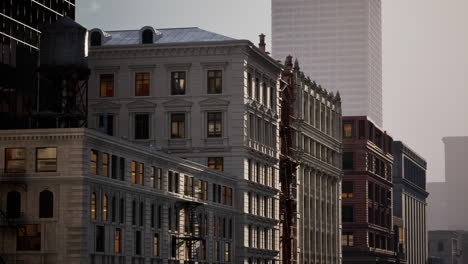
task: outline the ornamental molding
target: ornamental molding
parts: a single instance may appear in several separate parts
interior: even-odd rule
[[[193,104],[193,102],[184,100],[182,99],[172,99],[174,100],[167,101],[161,104],[167,109],[176,108],[191,108]]]
[[[154,110],[154,107],[155,109],[157,105],[154,103],[144,100],[136,100],[127,104],[127,108],[130,110],[139,110],[143,109]]]
[[[108,110],[118,111],[121,107],[121,104],[110,102],[109,102],[105,100],[102,100],[98,102],[98,103],[90,105],[89,107],[95,111],[93,112],[100,112]]]

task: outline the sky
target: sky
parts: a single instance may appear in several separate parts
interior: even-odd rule
[[[444,146],[441,139],[447,136],[468,136],[468,62],[468,15],[468,0],[382,0],[383,38],[383,75],[384,127],[393,138],[404,142],[428,161],[428,181],[442,181],[444,177]],[[149,25],[158,28],[189,27],[198,27],[238,39],[248,39],[257,45],[259,33],[267,34],[267,50],[270,45],[271,27],[271,0],[265,0],[79,0],[77,7],[77,21],[89,29],[97,27],[106,30],[137,29]]]

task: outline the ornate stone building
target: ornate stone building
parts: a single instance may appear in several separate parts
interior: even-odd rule
[[[263,50],[244,40],[237,40],[197,28],[159,29],[144,27],[139,30],[105,32],[99,29],[90,30],[89,66],[92,71],[89,84],[89,127],[101,129],[111,135],[122,137],[140,145],[150,145],[167,153],[206,165],[211,168],[223,171],[237,181],[235,207],[241,214],[236,217],[234,263],[273,263],[278,260],[279,240],[279,186],[278,182],[279,142],[278,124],[279,126],[278,82],[282,67]]]
[[[40,130],[0,130],[0,231],[2,235],[0,242],[0,263],[28,263],[32,264],[47,263],[178,263],[191,260],[200,263],[235,263],[235,229],[237,218],[235,188],[236,181],[222,173],[190,161],[170,156],[159,151],[138,145],[88,129],[46,129]]]

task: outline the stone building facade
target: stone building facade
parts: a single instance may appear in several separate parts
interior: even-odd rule
[[[393,173],[394,193],[393,197],[394,213],[395,216],[402,218],[403,222],[403,230],[400,230],[399,236],[403,243],[406,254],[407,263],[424,264],[427,262],[427,240],[426,208],[427,204],[426,200],[429,194],[426,190],[426,173],[427,163],[423,158],[401,141],[394,141],[393,146],[394,161],[393,168]]]
[[[165,152],[226,172],[237,182],[235,207],[241,213],[236,219],[235,248],[235,263],[271,263],[278,261],[279,241],[279,188],[278,184],[279,142],[279,131],[278,82],[282,67],[266,53],[247,40],[237,40],[197,28],[159,29],[145,27],[139,30],[102,32],[99,28],[90,31],[89,67],[92,71],[89,84],[89,126],[119,137],[124,137],[137,144],[150,145]]]
[[[468,241],[468,232],[460,230],[436,230],[434,231],[429,231],[428,234],[429,239],[428,240],[429,264],[462,264],[467,263]]]
[[[297,164],[297,199],[298,203],[297,244],[298,263],[342,263],[341,254],[341,182],[342,178],[341,161],[342,150],[341,129],[341,100],[338,94],[329,93],[319,85],[312,81],[300,69],[299,62],[292,63],[292,58],[288,57],[286,61],[286,71],[291,69],[293,76],[291,83],[294,88],[294,113],[292,127],[296,133],[293,140],[294,158]]]
[[[392,176],[392,166],[393,162],[392,145],[393,140],[384,130],[378,127],[364,116],[358,117],[343,117],[343,168],[344,174],[342,186],[342,213],[343,231],[342,235],[343,257],[343,263],[350,264],[377,263],[395,263],[394,248],[392,193],[393,189]]]
[[[191,260],[200,263],[235,263],[235,247],[236,203],[242,200],[235,196],[235,180],[219,172],[193,162],[170,156],[166,154],[88,129],[47,129],[41,130],[22,130],[0,131],[0,156],[2,172],[0,179],[0,225],[2,236],[0,243],[2,263],[177,263]]]

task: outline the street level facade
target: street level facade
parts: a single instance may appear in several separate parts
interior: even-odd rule
[[[262,49],[245,40],[237,40],[197,28],[156,29],[152,27],[144,27],[138,30],[122,31],[103,31],[99,29],[90,30],[89,66],[92,72],[89,83],[89,126],[114,136],[123,137],[137,144],[151,146],[173,155],[205,165],[215,170],[224,171],[237,181],[235,196],[239,199],[235,206],[240,213],[235,222],[235,263],[271,263],[279,261],[279,182],[278,178],[279,158],[279,125],[278,82],[282,67]]]
[[[1,168],[0,201],[1,257],[2,263],[78,263],[179,263],[183,261],[196,261],[200,263],[235,263],[235,239],[236,203],[242,200],[235,196],[235,180],[222,173],[196,163],[170,156],[161,152],[89,129],[66,129],[14,130],[0,131],[0,152]]]

